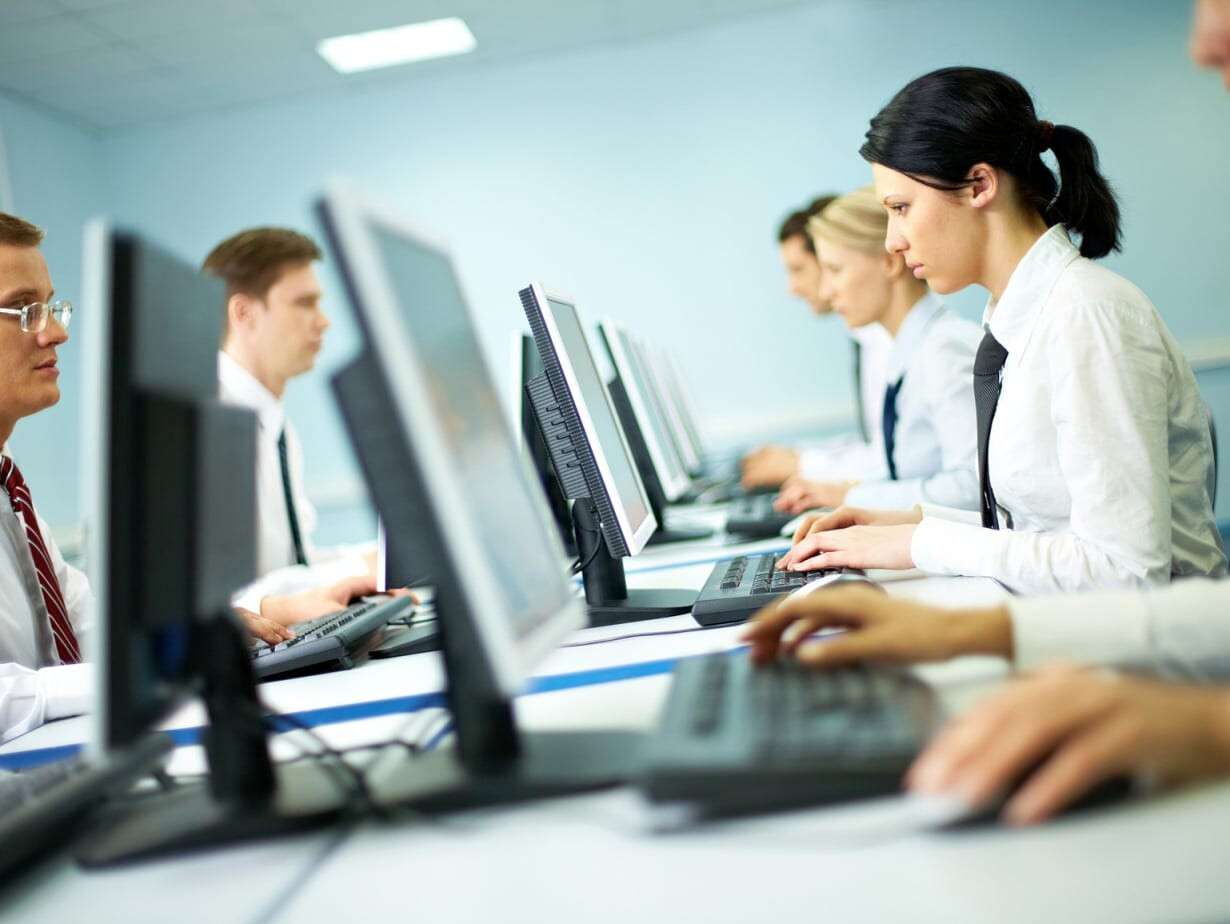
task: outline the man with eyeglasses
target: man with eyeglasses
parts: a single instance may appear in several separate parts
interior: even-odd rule
[[[26,220],[0,212],[0,605],[0,742],[7,741],[47,721],[87,711],[94,683],[82,656],[84,638],[90,631],[92,599],[86,575],[65,562],[46,524],[38,515],[29,489],[6,445],[19,420],[53,407],[60,399],[57,349],[67,342],[72,306],[68,301],[55,299],[48,267],[39,249],[44,233]],[[369,578],[356,578],[293,595],[262,600],[262,615],[236,607],[252,634],[273,645],[292,636],[289,625],[343,608],[352,597],[372,592],[375,584]]]

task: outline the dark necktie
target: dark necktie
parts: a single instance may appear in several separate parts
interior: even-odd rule
[[[296,563],[302,565],[307,565],[307,560],[304,550],[296,508],[292,491],[288,457],[286,432],[284,428],[278,437],[278,450],[282,482],[286,507]]]
[[[6,456],[0,459],[0,480],[9,496],[12,507],[22,520],[31,557],[36,570],[57,653],[62,664],[76,664],[82,661],[79,644],[69,619],[62,591],[37,521],[28,487],[12,459]]]
[[[867,428],[863,396],[861,365],[861,343],[857,340],[851,339],[853,379],[858,428],[861,438],[865,443],[870,442],[870,435]]]
[[[886,389],[883,406],[882,419],[885,452],[890,480],[895,481],[899,479],[895,462],[895,433],[897,422],[897,398],[903,382],[904,375],[895,382],[889,385]]]
[[[988,331],[981,342],[976,355],[973,370],[976,411],[980,498],[982,526],[998,530],[999,522],[995,497],[990,481],[988,466],[988,449],[990,432],[1001,390],[1001,372],[1008,355],[1007,351]]]

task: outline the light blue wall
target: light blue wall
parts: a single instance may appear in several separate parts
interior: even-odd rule
[[[81,305],[81,235],[84,222],[104,209],[101,148],[97,137],[23,103],[0,95],[0,128],[8,153],[14,212],[46,229],[47,237],[43,248],[57,293]],[[20,422],[10,443],[42,514],[51,524],[75,524],[79,518],[79,436],[80,375],[82,351],[80,324],[70,329],[70,342],[59,350],[62,398],[57,408]]]
[[[309,204],[327,176],[346,175],[452,245],[491,359],[503,378],[508,332],[521,324],[515,290],[532,277],[573,295],[591,319],[607,314],[674,345],[708,421],[779,414],[810,401],[818,416],[849,409],[847,353],[835,321],[815,322],[785,293],[773,236],[781,214],[815,193],[865,183],[869,172],[856,153],[869,118],[908,78],[955,62],[998,67],[1022,79],[1034,93],[1043,117],[1079,126],[1093,137],[1124,201],[1126,253],[1110,261],[1149,292],[1181,340],[1230,333],[1222,272],[1228,242],[1225,157],[1230,148],[1230,101],[1214,75],[1197,73],[1186,54],[1188,0],[1035,0],[1029,4],[975,0],[831,0],[626,45],[603,46],[423,80],[399,77],[347,93],[306,98],[110,133],[100,143],[111,211],[196,261],[220,238],[247,224],[277,222],[317,230]],[[318,490],[354,479],[354,468],[322,374],[291,386],[289,407],[309,449],[308,480]],[[351,356],[357,337],[336,277],[328,275],[334,325],[320,367],[329,371]],[[971,291],[954,300],[964,314],[976,318],[984,296]],[[9,141],[28,164],[42,156]]]

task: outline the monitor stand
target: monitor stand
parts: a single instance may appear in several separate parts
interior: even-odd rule
[[[517,730],[511,702],[501,698],[478,700],[463,693],[450,675],[449,704],[457,734],[457,748],[407,757],[404,750],[390,750],[370,768],[368,779],[374,802],[382,808],[406,807],[424,813],[447,812],[594,792],[635,781],[643,766],[645,735],[627,730],[531,732]]]
[[[673,589],[627,589],[622,559],[613,557],[609,551],[602,533],[597,508],[591,498],[579,498],[572,505],[573,526],[580,560],[584,565],[582,574],[590,626],[604,626],[670,616],[690,612],[698,595],[697,591]]]
[[[103,867],[253,839],[292,834],[332,823],[341,818],[353,799],[348,780],[336,765],[327,767],[316,761],[303,761],[276,771],[269,757],[265,726],[243,630],[229,611],[201,625],[196,646],[205,675],[204,697],[209,723],[202,736],[210,768],[209,784],[180,784],[169,791],[135,795],[112,801],[100,811],[94,831],[85,838],[76,858],[85,867]]]

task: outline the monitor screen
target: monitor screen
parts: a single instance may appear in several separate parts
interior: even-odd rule
[[[325,208],[344,263],[366,339],[383,376],[439,530],[438,542],[465,598],[467,612],[458,616],[472,621],[496,683],[510,695],[518,691],[526,673],[566,634],[584,624],[584,613],[565,578],[567,560],[529,467],[517,446],[482,353],[468,307],[449,256],[392,217],[380,214],[340,191],[329,198]]]
[[[546,327],[594,457],[602,482],[630,555],[639,553],[657,525],[630,449],[619,424],[613,404],[601,376],[574,304],[565,298],[547,294],[540,286],[531,286],[537,302],[542,308]]]
[[[626,331],[610,321],[603,321],[599,327],[617,375],[624,388],[666,499],[669,503],[678,500],[687,490],[690,480],[679,455],[661,408],[651,390],[648,375],[641,362]]]
[[[693,474],[702,468],[702,461],[686,427],[682,411],[673,393],[669,390],[664,367],[666,362],[665,356],[656,353],[642,341],[637,340],[633,342],[634,351],[640,360],[641,366],[646,372],[648,384],[666,421],[676,449],[686,469]]]

